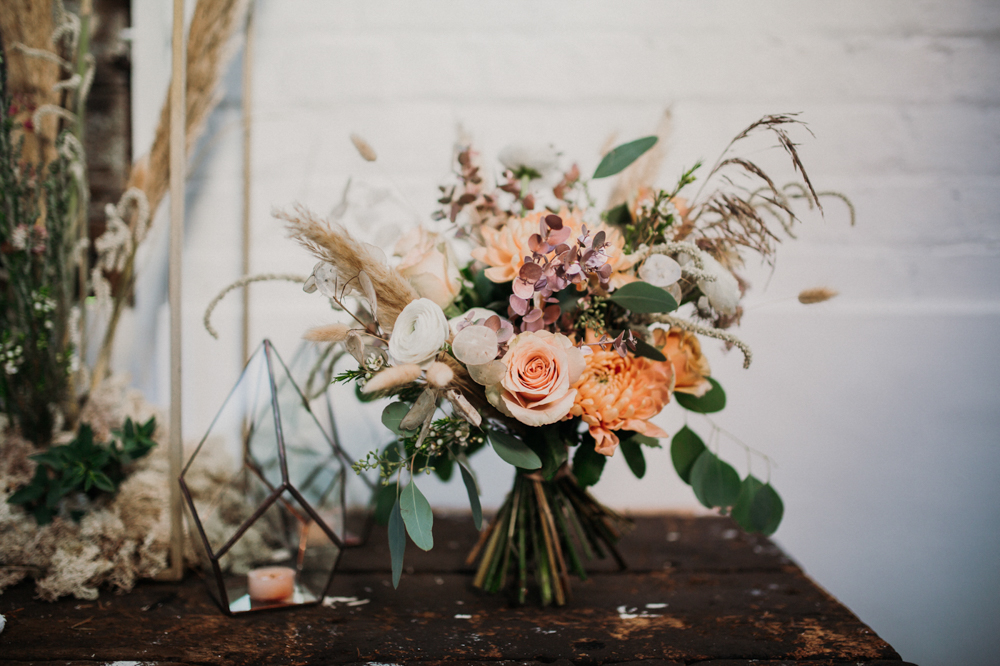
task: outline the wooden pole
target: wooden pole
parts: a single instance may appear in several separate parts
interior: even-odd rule
[[[243,277],[250,274],[251,220],[251,188],[252,178],[251,155],[252,91],[253,39],[253,2],[251,1],[247,11],[245,44],[243,62],[242,87],[243,155],[243,208],[242,231],[242,257],[241,268]],[[249,336],[250,314],[249,284],[242,290],[242,364],[249,360],[250,346]]]
[[[178,482],[182,465],[182,409],[181,396],[182,366],[181,323],[182,255],[185,212],[186,140],[186,54],[184,28],[184,0],[173,0],[172,73],[170,99],[170,150],[169,155],[170,219],[169,274],[168,288],[170,315],[170,401],[169,436],[171,543],[169,578],[180,579],[183,575],[183,538],[181,496]]]

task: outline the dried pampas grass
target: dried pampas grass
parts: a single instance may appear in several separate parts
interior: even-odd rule
[[[224,67],[233,54],[232,37],[246,9],[247,0],[198,0],[188,31],[185,99],[186,113],[186,150],[189,155],[202,130],[209,115],[222,97],[217,90]],[[170,131],[169,94],[163,105],[153,144],[149,154],[135,163],[129,178],[128,187],[138,187],[146,193],[151,210],[155,212],[169,185],[169,139]]]
[[[377,254],[378,249],[356,240],[340,225],[335,222],[321,220],[315,214],[301,206],[296,206],[294,212],[276,211],[274,216],[285,221],[289,236],[297,241],[319,259],[327,262],[337,269],[339,284],[357,283],[358,276],[363,270],[370,279],[378,300],[378,322],[390,331],[398,315],[407,304],[419,297],[408,281],[394,269],[385,264],[382,257]]]
[[[362,388],[362,393],[371,394],[399,387],[413,382],[421,376],[422,370],[420,366],[415,364],[404,364],[387,368],[374,375]]]
[[[364,139],[359,135],[353,132],[350,136],[351,141],[361,157],[369,162],[374,162],[377,158],[377,154],[373,147]]]

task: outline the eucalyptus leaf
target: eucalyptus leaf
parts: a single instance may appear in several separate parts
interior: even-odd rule
[[[756,531],[766,535],[771,535],[776,531],[783,517],[783,503],[780,497],[770,484],[764,484],[755,495],[750,510],[750,517]]]
[[[751,507],[755,496],[760,489],[765,484],[752,475],[748,475],[741,483],[740,492],[732,510],[731,516],[746,532],[753,532],[757,531],[751,517]]]
[[[712,451],[705,450],[695,462],[691,470],[691,485],[698,500],[705,506],[709,508],[718,507],[723,508],[732,506],[736,501],[739,495],[741,484],[738,474],[734,468],[720,459]]]
[[[720,411],[726,406],[726,395],[720,384],[713,378],[709,377],[707,378],[713,387],[701,397],[675,391],[674,396],[680,406],[690,411],[701,413],[712,413]]]
[[[608,224],[616,226],[623,227],[631,223],[632,219],[627,204],[623,203],[605,212],[605,217]]]
[[[391,483],[391,484],[379,486],[375,493],[374,519],[378,525],[387,525],[389,521],[392,509],[397,500],[398,492],[398,483]]]
[[[592,443],[585,441],[576,449],[573,459],[573,475],[582,487],[594,486],[599,480],[607,461],[606,456],[596,452]]]
[[[402,516],[407,532],[416,545],[423,550],[428,551],[432,549],[433,545],[432,529],[433,525],[433,516],[429,503],[426,498],[417,487],[413,480],[402,490],[400,498],[400,507]]]
[[[636,434],[629,438],[637,443],[650,448],[662,448],[659,438],[636,433]]]
[[[397,435],[411,435],[414,431],[407,431],[400,428],[400,424],[410,410],[411,407],[405,403],[396,401],[384,407],[381,418],[383,424],[390,430]]]
[[[491,444],[498,455],[506,462],[516,467],[528,470],[538,469],[542,467],[542,462],[538,455],[519,439],[501,431],[489,430],[488,435]]]
[[[671,443],[671,459],[680,478],[686,483],[691,484],[691,470],[696,461],[706,449],[704,444],[700,437],[685,425],[674,436]]]
[[[621,172],[658,142],[657,136],[648,136],[617,146],[604,156],[594,173],[593,178],[598,179],[608,177]]]
[[[406,530],[401,512],[400,499],[396,499],[391,508],[388,520],[388,532],[391,561],[393,587],[398,588],[402,570],[406,541]]]
[[[633,438],[621,441],[619,447],[624,457],[627,464],[634,475],[639,479],[643,478],[646,472],[646,462],[640,444]]]
[[[636,281],[624,285],[618,288],[609,296],[609,300],[634,313],[646,314],[653,313],[666,313],[677,309],[678,305],[673,296],[665,290],[643,281]]]
[[[637,337],[635,349],[631,351],[635,356],[648,358],[654,361],[662,362],[667,360],[664,354],[654,346]]]
[[[474,477],[472,473],[462,461],[459,461],[459,467],[463,481],[467,490],[474,523],[477,530],[482,530],[482,511],[478,488]]]

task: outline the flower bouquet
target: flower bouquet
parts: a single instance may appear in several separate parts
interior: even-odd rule
[[[779,236],[797,220],[791,202],[798,197],[818,206],[819,200],[801,164],[787,130],[800,122],[790,115],[765,116],[738,135],[706,175],[694,199],[683,198],[701,167],[696,163],[670,189],[655,189],[640,181],[659,159],[656,135],[623,144],[606,153],[590,180],[575,166],[560,172],[559,155],[549,148],[510,147],[499,155],[503,173],[491,187],[471,146],[456,149],[455,183],[443,187],[434,219],[444,232],[418,228],[400,240],[392,262],[379,247],[354,239],[336,219],[321,220],[303,208],[281,214],[291,235],[319,259],[304,289],[318,292],[353,320],[310,330],[307,339],[342,346],[358,363],[335,380],[356,383],[359,400],[392,397],[381,418],[395,440],[354,465],[359,473],[377,470],[382,479],[375,510],[387,520],[394,586],[399,583],[407,534],[424,551],[433,547],[431,507],[417,485],[420,473],[433,472],[447,480],[456,468],[465,484],[480,539],[469,558],[479,562],[473,585],[491,592],[511,589],[517,602],[525,602],[533,582],[543,604],[565,604],[570,595],[570,575],[586,578],[585,559],[612,556],[624,567],[615,546],[630,522],[594,499],[587,489],[598,481],[607,458],[619,451],[636,477],[645,475],[644,450],[670,435],[651,421],[670,403],[703,415],[723,409],[727,397],[702,353],[699,335],[739,348],[750,366],[750,348],[726,330],[740,321],[744,282],[736,273],[749,251],[771,260]],[[769,483],[770,461],[760,452],[768,471],[763,481],[750,473],[743,479],[711,446],[720,430],[714,426],[708,447],[688,426],[673,434],[669,449],[676,471],[702,504],[730,515],[746,530],[772,534],[782,517],[782,501]],[[487,447],[517,470],[512,491],[485,530],[471,455]],[[780,188],[755,163],[732,154],[736,143],[762,130],[774,134],[804,183]],[[590,181],[621,174],[610,205],[599,211],[589,191]],[[354,136],[361,155],[375,159],[372,149]],[[738,171],[751,186],[736,186]],[[463,262],[455,248],[464,246],[468,256]]]

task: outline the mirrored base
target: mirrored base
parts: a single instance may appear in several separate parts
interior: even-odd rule
[[[285,599],[264,601],[251,599],[247,591],[246,582],[227,585],[227,597],[234,600],[229,603],[229,612],[236,613],[277,608],[316,603],[320,599],[308,589],[296,582],[293,594]]]

